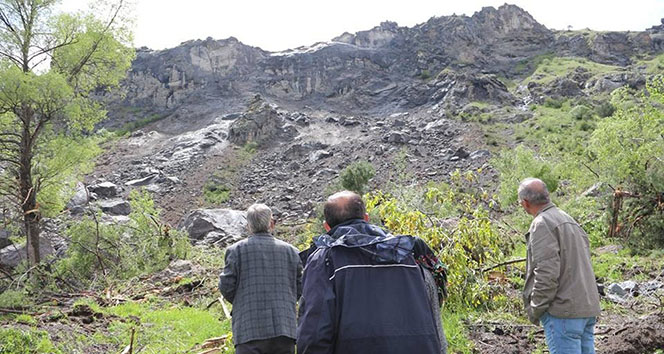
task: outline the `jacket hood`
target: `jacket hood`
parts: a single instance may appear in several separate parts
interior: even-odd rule
[[[378,262],[395,263],[400,263],[412,253],[415,243],[415,239],[411,236],[395,236],[377,226],[372,225],[361,219],[355,219],[343,223],[334,227],[327,233],[320,236],[315,240],[315,245],[319,248],[333,248],[337,247],[358,248],[373,255]]]

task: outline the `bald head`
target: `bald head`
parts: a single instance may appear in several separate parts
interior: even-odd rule
[[[535,178],[527,178],[523,180],[519,186],[518,192],[518,196],[520,201],[527,201],[534,206],[538,206],[546,204],[550,202],[549,193],[546,184],[542,180]]]
[[[362,219],[365,217],[366,211],[364,203],[361,197],[356,193],[349,191],[343,191],[334,194],[328,198],[324,205],[324,215],[327,225],[331,228],[346,221],[354,219]]]

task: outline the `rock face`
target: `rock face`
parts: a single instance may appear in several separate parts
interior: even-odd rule
[[[514,5],[504,5],[498,8],[486,7],[471,16],[440,16],[411,28],[398,26],[395,22],[385,22],[373,29],[352,34],[346,32],[330,41],[276,53],[272,53],[243,44],[236,39],[188,41],[175,48],[158,51],[139,49],[128,78],[123,85],[126,96],[106,98],[115,109],[109,109],[110,119],[104,124],[116,126],[148,116],[154,118],[167,117],[159,127],[164,131],[190,125],[200,128],[220,113],[230,115],[243,111],[247,101],[258,93],[267,101],[286,107],[292,104],[303,105],[341,112],[390,113],[443,100],[462,97],[503,103],[512,99],[498,77],[513,78],[524,73],[524,69],[540,55],[555,53],[560,56],[576,56],[602,63],[624,66],[629,64],[636,53],[652,54],[664,50],[664,33],[659,25],[643,32],[604,32],[591,36],[579,32],[552,31],[537,22],[529,13]],[[268,110],[254,116],[245,116],[237,125],[233,139],[240,141],[247,139],[251,130],[260,135],[273,131],[271,119],[275,113]],[[465,77],[436,77],[446,68],[455,71],[472,73]],[[568,83],[561,83],[564,92],[570,94]]]
[[[261,146],[273,144],[278,139],[283,139],[292,138],[296,131],[287,125],[284,118],[277,112],[276,107],[265,102],[260,96],[256,96],[250,103],[246,113],[231,124],[229,131],[229,141],[238,145],[243,145],[249,142],[254,142]]]
[[[184,219],[179,228],[186,232],[192,240],[198,243],[221,246],[229,245],[247,236],[246,225],[246,213],[242,211],[226,209],[199,209],[193,211],[188,215]]]

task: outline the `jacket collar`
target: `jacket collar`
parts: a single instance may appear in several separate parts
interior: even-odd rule
[[[556,206],[551,202],[550,202],[546,204],[538,211],[539,212],[535,215],[538,216],[542,213]]]
[[[262,237],[273,237],[273,235],[269,233],[256,233],[251,235],[249,236],[251,237],[255,237],[253,236]]]

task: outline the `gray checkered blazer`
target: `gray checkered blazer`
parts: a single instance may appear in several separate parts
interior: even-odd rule
[[[233,304],[232,317],[232,327],[235,346],[249,341],[284,336],[296,339],[296,301],[300,297],[302,288],[301,280],[302,265],[296,248],[267,234],[256,234],[229,247],[225,255],[225,266],[220,276],[219,288],[224,297]]]

